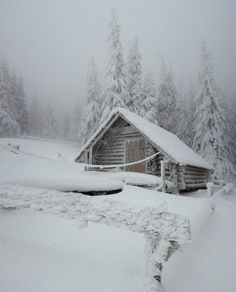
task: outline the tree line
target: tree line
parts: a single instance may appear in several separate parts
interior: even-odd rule
[[[48,138],[54,138],[58,137],[58,124],[54,112],[53,105],[49,102],[45,110],[40,103],[38,98],[33,99],[30,105],[27,102],[22,77],[17,76],[15,72],[10,73],[9,67],[6,60],[2,59],[0,62],[0,137],[20,135],[27,135],[38,136]]]
[[[14,73],[10,73],[6,61],[1,60],[0,65],[0,136],[23,134],[28,131],[28,115],[27,106],[25,98],[24,85],[22,79]]]

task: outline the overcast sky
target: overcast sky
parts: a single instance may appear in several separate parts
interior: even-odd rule
[[[187,84],[192,78],[195,82],[199,66],[199,50],[201,38],[204,37],[213,55],[216,81],[223,91],[228,95],[236,94],[235,70],[236,66],[236,0],[122,0],[4,0],[0,0],[0,55],[5,56],[11,68],[23,77],[28,97],[36,94],[43,99],[53,98],[58,107],[68,108],[73,105],[76,98],[84,99],[87,65],[91,56],[95,58],[101,81],[104,77],[104,72],[107,62],[107,30],[111,15],[111,8],[115,6],[121,31],[121,40],[126,54],[129,42],[137,35],[143,62],[143,71],[153,71],[158,81],[160,63],[159,58],[160,53],[171,63],[177,79],[182,76]]]

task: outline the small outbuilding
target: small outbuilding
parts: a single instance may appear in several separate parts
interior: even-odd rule
[[[106,170],[106,165],[108,170],[127,171],[145,173],[160,176],[164,179],[174,182],[179,191],[206,188],[206,184],[210,179],[212,166],[184,143],[175,135],[156,125],[136,114],[122,108],[117,108],[112,111],[108,117],[100,126],[97,131],[93,134],[82,148],[78,156],[75,161],[81,163],[87,164],[87,170]]]

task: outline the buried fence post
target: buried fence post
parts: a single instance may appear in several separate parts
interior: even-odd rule
[[[160,239],[156,237],[152,237],[145,235],[146,244],[145,250],[146,254],[146,275],[148,282],[148,292],[161,292],[162,288],[161,282],[162,276],[163,265],[167,260],[170,246],[169,241],[165,241]]]
[[[162,191],[165,192],[166,192],[166,188],[165,177],[165,169],[166,163],[163,159],[161,162],[161,171],[162,185],[163,183],[162,187]]]
[[[208,197],[211,197],[215,194],[213,193],[214,183],[213,182],[208,182],[207,185],[207,193]]]

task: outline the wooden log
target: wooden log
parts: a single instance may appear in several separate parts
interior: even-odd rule
[[[124,153],[116,152],[114,153],[103,153],[105,154],[100,153],[95,156],[98,158],[102,158],[104,157],[109,158],[113,159],[111,158],[122,158],[124,157]]]
[[[204,172],[208,172],[209,171],[203,168],[200,168],[192,166],[185,166],[185,170],[187,171],[200,172],[200,173]]]
[[[202,188],[206,188],[206,183],[200,183],[202,184],[198,183],[200,184],[186,184],[186,189],[193,189]]]

